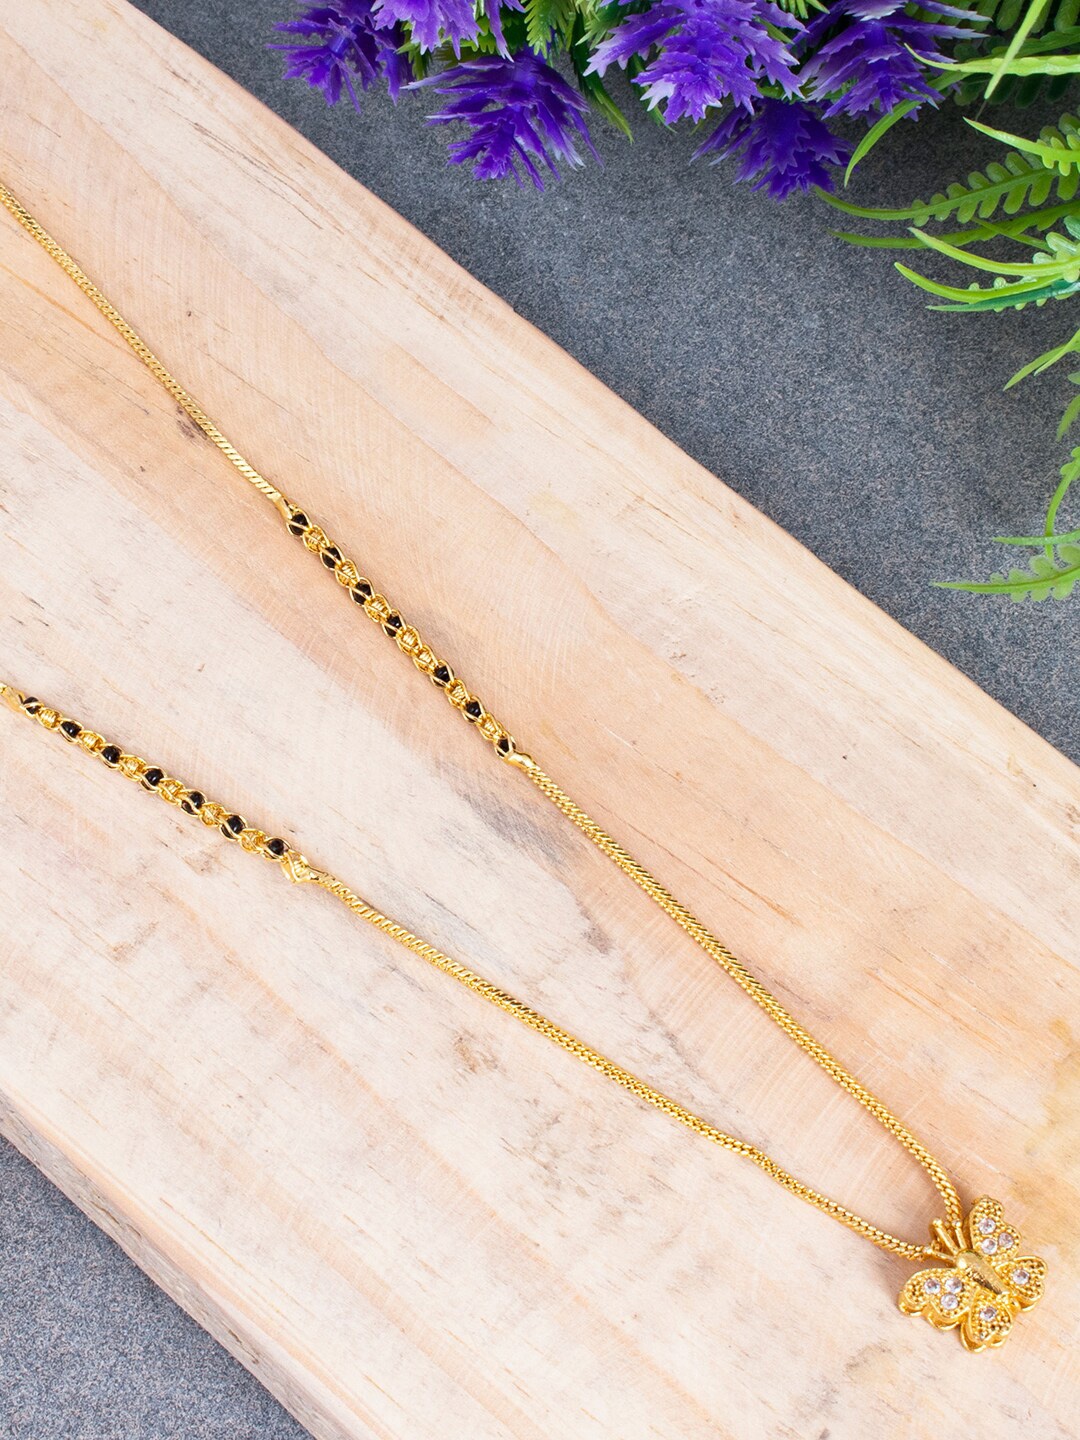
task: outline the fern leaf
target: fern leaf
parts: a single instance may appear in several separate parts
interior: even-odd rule
[[[588,72],[591,47],[588,41],[588,21],[580,11],[575,17],[567,50],[580,88],[593,105],[632,142],[633,134],[625,115],[607,90],[601,77],[594,72]]]
[[[1073,426],[1080,414],[1080,393],[1072,399],[1063,414],[1056,433],[1058,439],[1063,438]],[[1080,384],[1080,376],[1074,373],[1068,377],[1073,384]]]
[[[1020,77],[1006,74],[988,96],[981,75],[962,76],[952,93],[960,106],[987,103],[995,106],[1005,103],[1022,108],[1039,98],[1050,101],[1059,99],[1067,93],[1070,77],[1035,73]],[[1070,52],[1078,47],[1074,33],[1080,20],[1080,0],[1050,0],[1049,4],[1033,24],[1022,47],[1026,57],[1052,51]],[[1012,35],[1030,12],[1028,0],[967,0],[968,6],[987,19],[1000,35]],[[987,28],[980,43],[962,42],[956,46],[955,59],[966,60],[986,56],[993,29]],[[989,52],[993,58],[1002,55],[1008,47],[996,45]]]
[[[987,582],[958,581],[954,582],[933,582],[940,588],[963,590],[973,593],[1003,595],[1018,603],[1028,600],[1066,599],[1080,582],[1080,546],[1071,543],[1058,546],[1056,558],[1040,553],[1030,558],[1028,570],[1013,568],[1007,573],[993,573]]]
[[[1033,262],[1007,262],[968,252],[949,243],[944,239],[915,228],[911,231],[925,246],[973,268],[1001,276],[1010,275],[1041,284],[1060,279],[1074,285],[1080,278],[1080,241],[1052,230],[1046,235],[1045,247],[1037,251]]]
[[[1034,246],[1042,245],[1037,236],[1071,215],[1077,207],[1072,201],[1031,211],[1014,218],[976,224],[969,229],[945,234],[937,237],[960,248],[997,239],[1006,239]],[[850,232],[833,231],[834,236],[856,245],[875,248],[915,249],[923,247],[922,242],[912,235],[871,237]]]
[[[845,171],[844,180],[845,187],[849,182],[854,170],[893,126],[910,113],[922,102],[921,98],[902,102],[881,116],[862,138],[856,147]],[[951,78],[943,76],[928,82],[936,89],[943,89],[952,82]]]
[[[969,0],[969,7],[993,23],[994,27],[1002,33],[1009,34],[1023,21],[1028,9],[1027,0]],[[1075,26],[1080,16],[1080,0],[1051,0],[1049,7],[1036,21],[1031,30],[1036,35],[1048,31],[1061,31]]]
[[[936,62],[928,56],[919,57],[925,64],[941,66],[954,76],[997,74],[1020,76],[1042,75],[1049,76],[1063,76],[1076,74],[1080,69],[1080,57],[1064,54],[1021,57],[1005,63],[1003,57],[982,57],[961,61]]]
[[[1005,386],[1006,391],[1032,374],[1041,374],[1069,354],[1080,351],[1080,330],[1077,330],[1067,341],[1045,352],[1029,362],[1012,376]]]
[[[993,62],[996,66],[986,85],[985,95],[988,100],[1003,78],[1008,74],[1013,72],[1010,67],[1032,32],[1041,27],[1048,12],[1051,0],[1033,0],[1019,23],[1005,51],[999,60],[995,57]]]
[[[1049,169],[1037,158],[1010,151],[1001,160],[988,163],[983,171],[969,173],[966,184],[954,182],[928,200],[916,200],[903,209],[879,209],[856,206],[835,196],[824,195],[834,207],[854,216],[879,221],[910,221],[922,228],[932,221],[956,220],[965,224],[977,219],[988,220],[1000,210],[1009,215],[1016,215],[1026,207],[1042,207],[1055,191],[1059,202],[1071,202],[1080,187],[1080,167],[1067,170]],[[1080,146],[1080,133],[1073,117],[1062,117],[1062,125],[1073,135],[1075,144]],[[1057,131],[1063,151],[1069,147],[1064,131]]]
[[[537,53],[547,56],[555,38],[568,39],[577,11],[575,0],[524,0],[526,36],[529,46]]]
[[[955,303],[949,306],[935,308],[966,310],[1003,310],[1009,308],[1021,308],[1025,304],[1053,298],[1064,298],[1080,287],[1061,280],[1053,280],[1047,285],[1036,279],[1018,281],[1012,284],[998,283],[989,288],[981,288],[974,284],[966,289],[940,284],[896,261],[896,269],[915,285],[936,296]]]
[[[1080,165],[1080,123],[1071,115],[1061,116],[1058,127],[1045,126],[1036,142],[993,128],[971,119],[966,122],[976,130],[1007,145],[1011,145],[1040,162],[1044,168],[1064,175],[1077,170]],[[1080,55],[1075,60],[1080,71]]]

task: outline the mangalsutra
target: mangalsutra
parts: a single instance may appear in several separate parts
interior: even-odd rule
[[[794,1177],[757,1146],[722,1131],[487,980],[374,909],[330,873],[312,866],[295,847],[247,823],[244,819],[34,697],[0,684],[0,697],[16,709],[241,846],[278,864],[291,881],[317,885],[415,954],[638,1097],[720,1147],[745,1156],[786,1189],[886,1251],[914,1262],[931,1262],[906,1282],[898,1300],[902,1312],[923,1315],[936,1329],[958,1328],[965,1347],[974,1351],[1003,1344],[1018,1313],[1035,1305],[1043,1294],[1046,1266],[1040,1258],[1022,1255],[1019,1232],[1005,1221],[1001,1204],[985,1196],[966,1213],[947,1173],[902,1121],[816,1040],[711,931],[558,786],[369,579],[328,534],[243,457],[91,280],[2,183],[0,201],[89,298],[186,413],[253,487],[273,504],[290,532],[317,558],[359,610],[382,629],[490,745],[496,756],[526,776],[537,789],[715,961],[804,1052],[875,1118],[921,1166],[940,1195],[945,1217],[932,1221],[928,1245],[907,1241],[891,1234]]]

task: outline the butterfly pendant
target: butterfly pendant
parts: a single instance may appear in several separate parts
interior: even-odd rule
[[[907,1281],[899,1295],[899,1307],[905,1314],[920,1314],[938,1330],[959,1327],[961,1342],[970,1352],[1002,1345],[1009,1334],[1016,1314],[1033,1307],[1042,1298],[1047,1267],[1041,1258],[1021,1255],[1021,1238],[1017,1230],[1004,1220],[1002,1204],[986,1196],[974,1203],[966,1219],[951,1226],[936,1220],[931,1227],[933,1242],[926,1253],[941,1260],[941,1266],[920,1270]]]

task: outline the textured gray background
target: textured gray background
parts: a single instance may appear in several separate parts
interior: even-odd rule
[[[602,125],[595,127],[606,165],[579,173],[544,195],[476,184],[444,163],[443,134],[422,124],[431,97],[410,95],[395,111],[382,97],[368,98],[362,118],[280,78],[280,61],[264,49],[272,22],[292,14],[289,0],[138,0],[139,7],[236,78],[575,356],[694,456],[790,531],[852,583],[1067,753],[1080,759],[1077,603],[1023,607],[932,590],[930,579],[985,575],[1002,562],[988,537],[1037,530],[1066,448],[1052,434],[1067,388],[1051,374],[1003,397],[999,389],[1013,369],[1073,329],[1060,306],[1005,317],[931,315],[882,254],[850,248],[829,237],[832,212],[810,199],[780,207],[729,182],[726,172],[687,164],[693,141],[640,120],[632,148]],[[280,1440],[305,1434],[266,1393],[15,1152],[0,1143],[0,1440]],[[951,112],[900,128],[894,144],[869,163],[855,196],[864,203],[898,204],[984,162],[989,150]]]

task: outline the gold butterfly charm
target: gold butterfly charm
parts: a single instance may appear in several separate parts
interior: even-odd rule
[[[977,1351],[1002,1345],[1010,1332],[1015,1315],[1036,1305],[1043,1293],[1047,1266],[1041,1258],[1021,1255],[1021,1238],[1017,1230],[1004,1220],[1002,1204],[984,1196],[974,1203],[966,1219],[949,1226],[938,1220],[931,1225],[932,1242],[926,1253],[941,1260],[941,1266],[920,1270],[907,1281],[899,1296],[899,1307],[905,1314],[922,1314],[929,1323],[940,1330],[959,1327],[961,1341],[968,1350]]]

